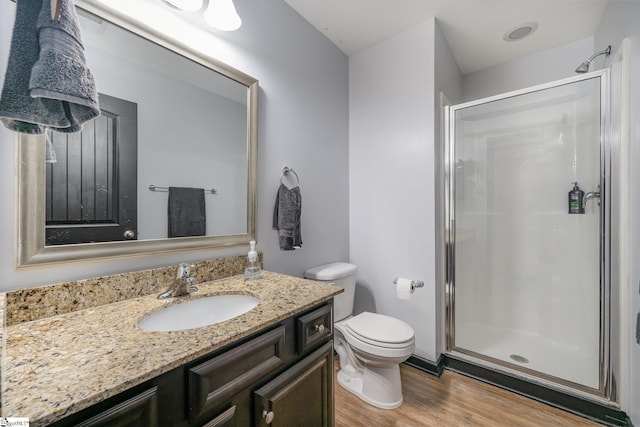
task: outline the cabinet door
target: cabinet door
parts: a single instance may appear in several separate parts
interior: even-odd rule
[[[153,427],[158,425],[157,410],[157,387],[154,387],[93,417],[88,420],[77,425],[79,427],[129,427],[146,426]]]
[[[254,417],[256,426],[295,427],[332,426],[334,418],[333,393],[333,347],[332,342],[328,342],[303,360],[284,372],[273,380],[254,392]]]
[[[228,403],[232,397],[243,390],[251,390],[252,386],[268,374],[285,365],[282,355],[285,347],[285,326],[280,326],[275,329],[189,369],[188,375],[189,389],[189,416],[191,424],[198,424],[208,417],[219,407]]]

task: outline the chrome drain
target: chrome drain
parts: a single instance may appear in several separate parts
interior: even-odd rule
[[[520,355],[515,354],[511,354],[509,357],[513,360],[519,363],[529,363],[529,360],[526,358]]]

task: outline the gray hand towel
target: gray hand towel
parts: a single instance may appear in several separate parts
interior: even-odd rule
[[[86,65],[77,16],[72,0],[61,0],[61,14],[59,22],[50,18],[50,1],[34,0],[22,0],[17,2],[16,15],[7,69],[0,102],[0,121],[8,128],[18,132],[34,134],[44,133],[44,127],[51,127],[61,132],[79,132],[82,128],[82,123],[100,115],[95,87],[94,79]]]
[[[285,185],[281,184],[278,190],[276,198],[273,216],[273,229],[278,230],[279,244],[281,250],[293,250],[302,247],[301,230],[301,195],[300,188],[296,186],[292,189],[287,188]]]
[[[168,238],[177,237],[202,236],[206,234],[206,214],[205,207],[204,188],[169,187],[168,206]]]

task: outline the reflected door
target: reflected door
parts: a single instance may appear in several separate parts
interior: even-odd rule
[[[137,104],[120,98],[100,94],[101,115],[83,125],[82,131],[77,133],[51,132],[51,146],[46,167],[46,245],[55,245],[126,240],[136,239],[137,233]]]
[[[448,348],[530,373],[591,390],[600,390],[601,212],[601,76],[590,77],[453,107],[451,111],[453,121],[450,172],[453,189],[450,199],[452,216],[454,311]],[[586,197],[578,201],[581,213],[570,213],[569,195],[575,181]]]

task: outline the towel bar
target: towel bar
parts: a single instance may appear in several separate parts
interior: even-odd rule
[[[155,191],[168,192],[170,188],[166,187],[162,187],[151,184],[148,188],[149,188],[150,191]],[[210,189],[204,191],[213,194],[218,194],[217,190],[214,188],[212,188]]]

